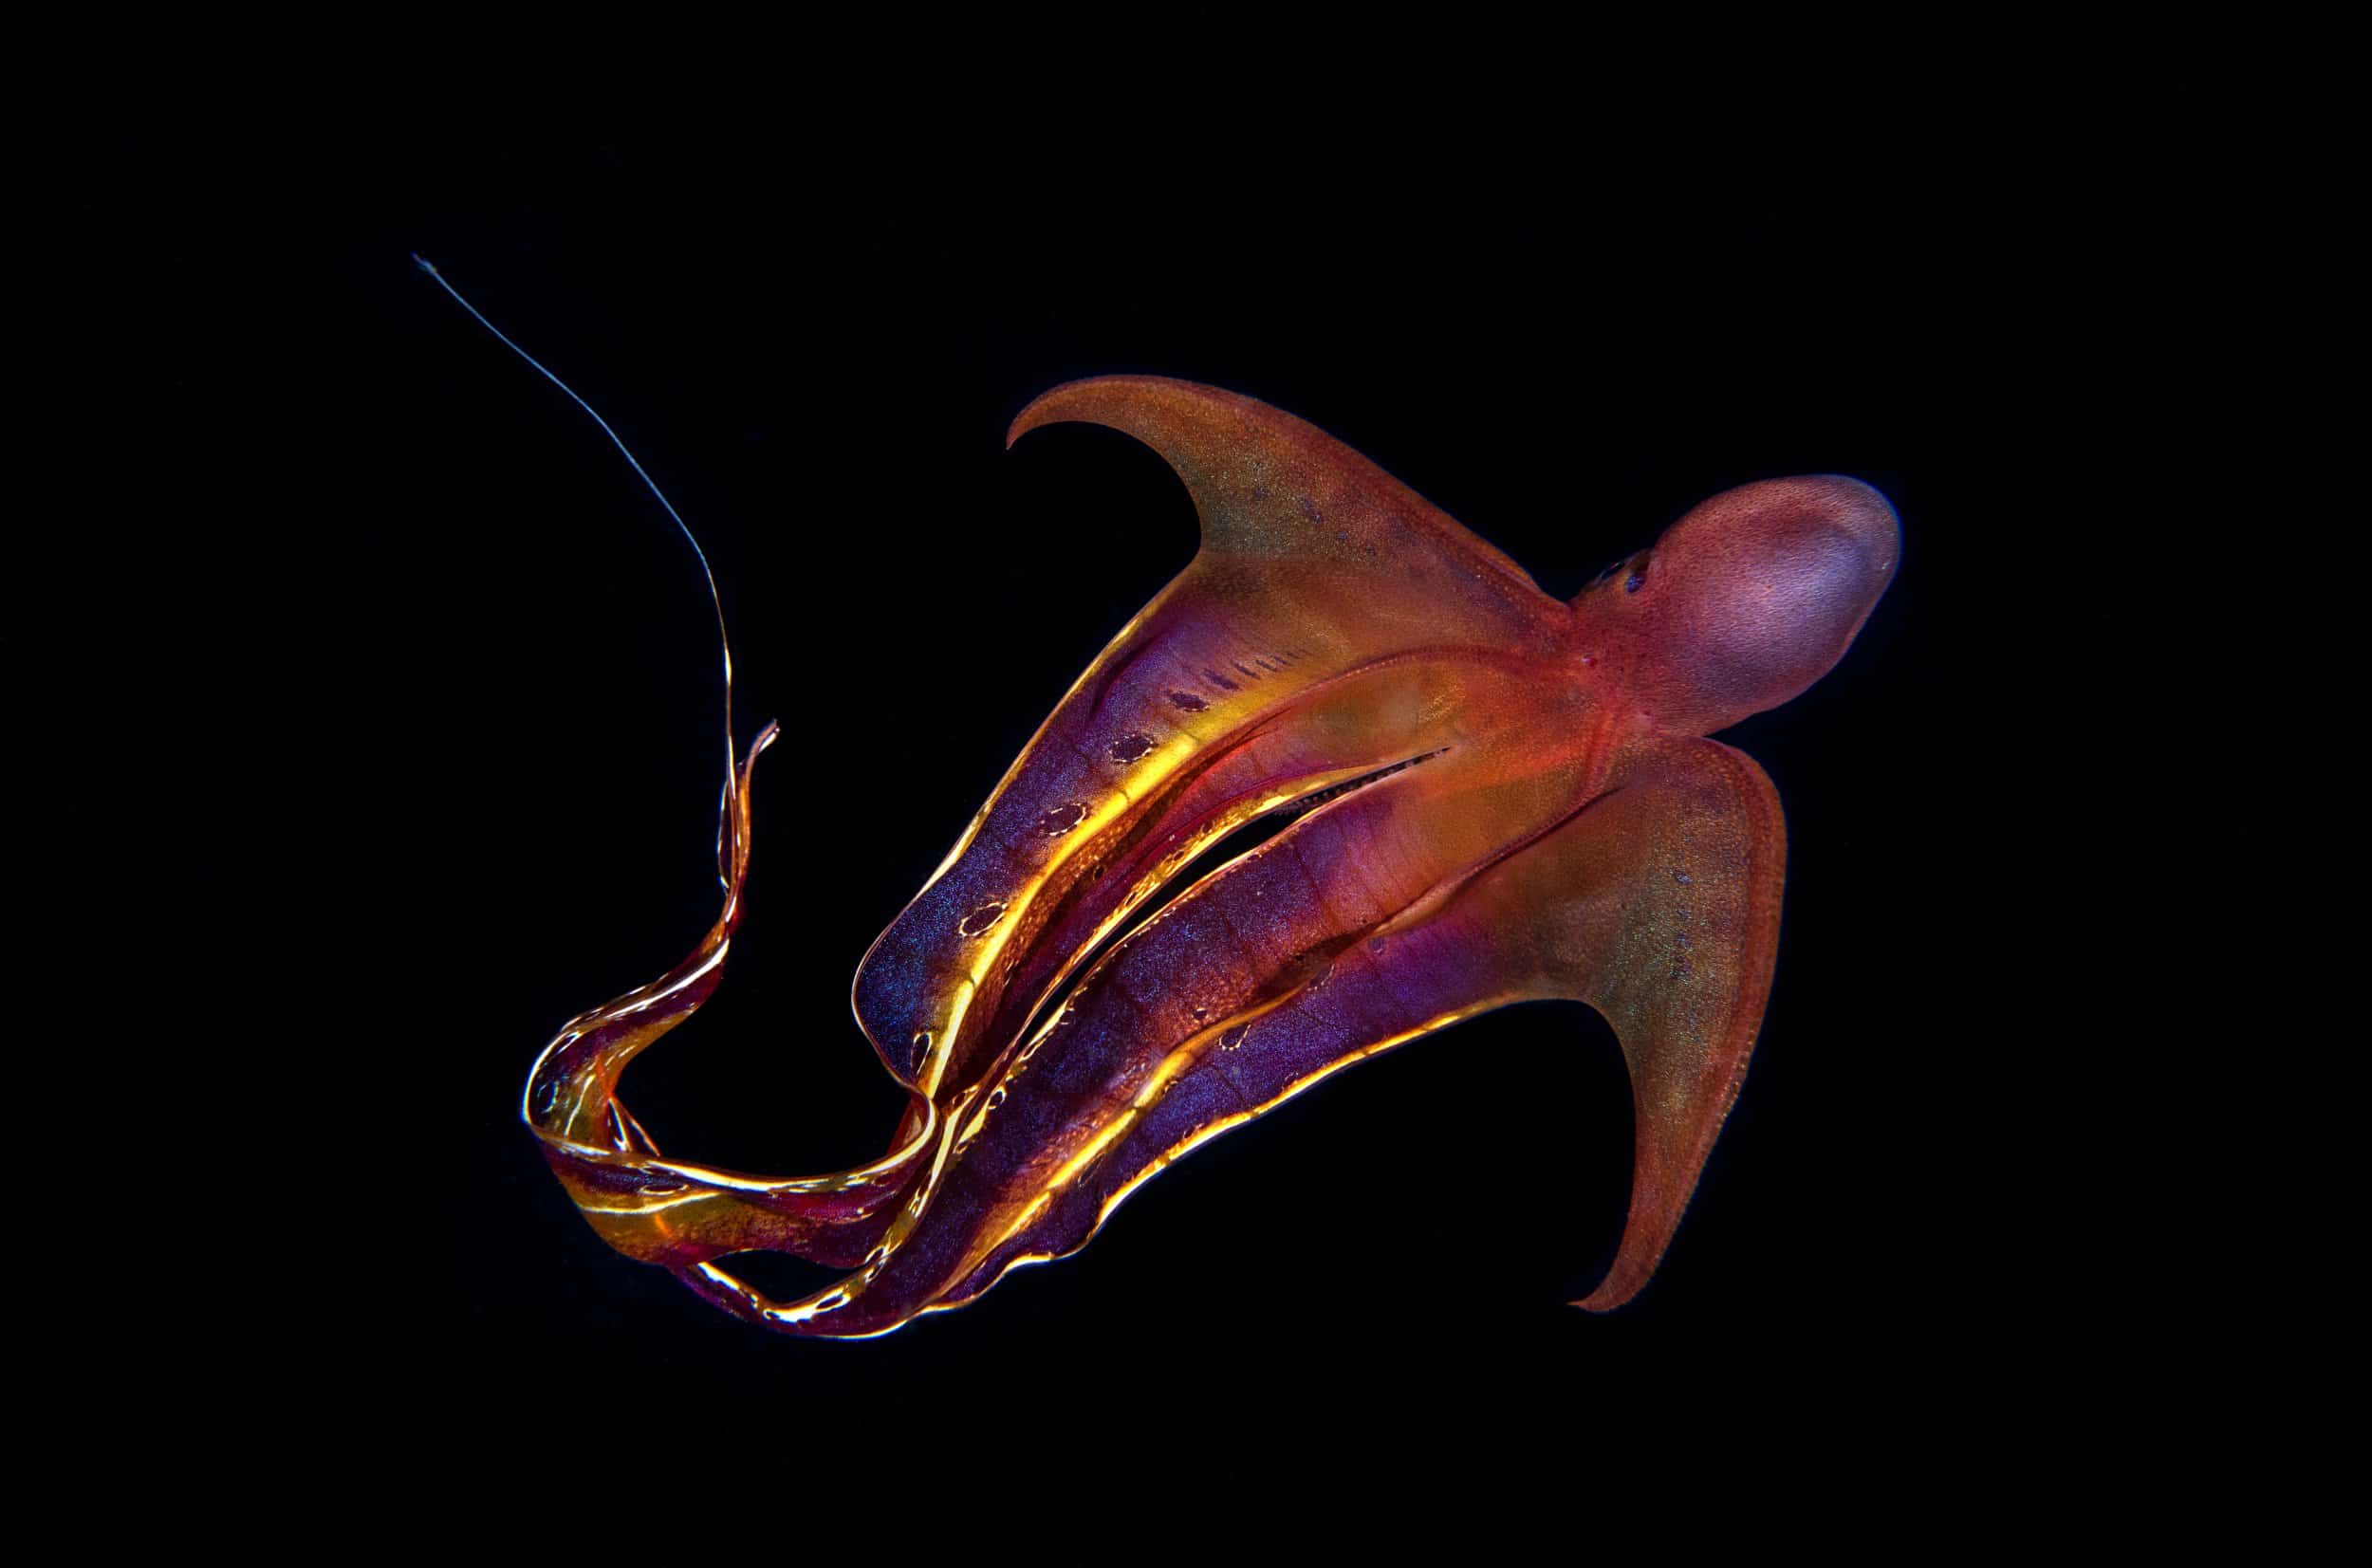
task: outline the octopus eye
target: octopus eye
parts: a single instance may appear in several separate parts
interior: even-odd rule
[[[1645,575],[1643,567],[1632,570],[1624,581],[1624,592],[1629,593],[1637,593],[1644,583]]]

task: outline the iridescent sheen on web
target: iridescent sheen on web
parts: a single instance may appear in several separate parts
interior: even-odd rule
[[[908,1103],[876,1162],[797,1179],[753,1175],[664,1158],[617,1097],[625,1065],[713,993],[744,907],[753,769],[774,729],[728,764],[720,839],[724,909],[700,945],[668,975],[571,1021],[534,1064],[523,1112],[565,1188],[603,1240],[750,1320],[797,1336],[868,1337],[973,1300],[1013,1267],[1076,1252],[1135,1188],[1187,1153],[1356,1062],[1503,1004],[1551,997],[1588,1003],[1613,1025],[1634,1082],[1637,1138],[1631,1206],[1614,1265],[1580,1305],[1602,1311],[1627,1301],[1655,1271],[1746,1072],[1772,973],[1785,854],[1780,802],[1755,762],[1705,735],[1801,692],[1840,659],[1894,574],[1899,533],[1887,501],[1853,479],[1812,476],[1749,485],[1708,500],[1567,603],[1548,598],[1512,561],[1345,446],[1280,410],[1213,387],[1117,376],[1058,386],[1022,411],[1008,439],[1062,420],[1104,423],[1148,443],[1185,481],[1202,523],[1199,554],[1080,675],[919,895],[873,946],[854,982],[858,1021]],[[734,1253],[780,1249],[847,1272],[802,1300],[773,1301],[730,1272]],[[1240,826],[1277,813],[1290,824],[1184,887],[1179,875]]]

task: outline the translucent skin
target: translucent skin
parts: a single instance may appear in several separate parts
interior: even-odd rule
[[[1041,728],[932,880],[867,954],[853,989],[859,1024],[911,1100],[882,1160],[854,1171],[788,1180],[664,1161],[614,1096],[623,1065],[713,991],[742,907],[752,765],[770,729],[728,781],[721,844],[730,895],[710,936],[670,975],[570,1023],[535,1066],[523,1109],[556,1171],[603,1239],[752,1320],[796,1335],[866,1337],[975,1298],[1010,1267],[1076,1251],[1133,1188],[1179,1155],[1351,1063],[1492,1006],[1540,997],[1586,1001],[1610,1021],[1632,1074],[1638,1132],[1631,1207],[1615,1264],[1581,1306],[1620,1306],[1653,1275],[1744,1076],[1771,977],[1786,846],[1778,799],[1752,760],[1703,734],[1790,698],[1835,664],[1893,577],[1899,531],[1884,498],[1855,480],[1816,476],[1744,486],[1703,504],[1566,605],[1545,596],[1511,561],[1323,432],[1261,403],[1195,383],[1129,376],[1059,386],[1021,413],[1010,439],[1049,422],[1098,421],[1143,439],[1186,481],[1203,525],[1198,556],[1097,658]],[[717,1264],[749,1249],[783,1249],[853,1271],[800,1301],[771,1301]],[[1146,913],[1187,865],[1242,823],[1282,810],[1295,821]]]

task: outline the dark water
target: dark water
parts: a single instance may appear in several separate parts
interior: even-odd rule
[[[797,1434],[889,1432],[896,1465],[930,1468],[932,1445],[1127,1444],[1217,1452],[1251,1425],[1335,1448],[1381,1431],[1443,1443],[1609,1429],[1805,1403],[1885,1424],[1978,1383],[2013,1255],[2002,1197],[2028,1156],[1972,1091],[2032,1041],[2015,979],[2035,956],[1999,925],[1973,838],[2017,766],[1989,748],[2019,725],[2017,693],[1986,687],[2024,627],[1994,597],[2006,572],[2050,575],[1992,499],[2036,417],[2031,225],[1977,149],[1944,149],[1918,177],[1847,141],[1808,164],[1739,153],[1674,176],[1386,157],[1132,170],[1053,154],[1015,171],[986,152],[877,162],[809,140],[735,155],[537,132],[485,145],[431,130],[366,138],[291,179],[279,213],[306,231],[308,528],[268,569],[309,631],[268,752],[317,758],[328,825],[277,901],[344,1009],[251,1044],[287,1099],[263,1116],[306,1150],[288,1256],[315,1259],[306,1286],[246,1284],[322,1373],[393,1413],[496,1436],[618,1401],[694,1442],[736,1411]],[[527,1067],[561,1021],[666,968],[711,920],[719,715],[713,621],[691,555],[599,433],[412,270],[416,249],[606,415],[701,536],[735,637],[737,731],[784,728],[759,772],[751,911],[720,996],[633,1069],[628,1099],[668,1153],[768,1172],[828,1170],[879,1153],[899,1103],[848,1014],[850,975],[1082,667],[1193,552],[1193,509],[1158,458],[1115,432],[1066,426],[1002,448],[1011,415],[1062,379],[1130,370],[1218,383],[1300,414],[1365,453],[1569,597],[1704,497],[1754,478],[1834,470],[1876,484],[1902,516],[1901,572],[1841,666],[1802,698],[1724,732],[1774,779],[1788,819],[1788,882],[1775,987],[1751,1074],[1661,1272],[1635,1304],[1603,1319],[1568,1308],[1610,1261],[1628,1192],[1629,1089],[1609,1030],[1578,1005],[1511,1008],[1389,1053],[1200,1150],[1140,1191],[1082,1256],[1011,1276],[976,1305],[869,1344],[788,1343],[729,1320],[596,1241],[542,1166],[516,1113]]]

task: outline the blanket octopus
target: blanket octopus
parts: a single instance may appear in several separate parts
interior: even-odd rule
[[[699,945],[668,974],[567,1023],[532,1067],[522,1110],[551,1169],[601,1238],[737,1316],[793,1336],[867,1337],[975,1300],[1011,1268],[1077,1252],[1136,1187],[1194,1149],[1357,1062],[1503,1004],[1553,997],[1587,1003],[1613,1026],[1634,1087],[1634,1185],[1615,1263],[1581,1306],[1603,1312],[1632,1299],[1657,1268],[1745,1074],[1771,980],[1786,848],[1780,801],[1754,761],[1707,735],[1800,693],[1840,659],[1895,573],[1900,535],[1888,501],[1858,480],[1817,475],[1750,484],[1707,500],[1566,603],[1547,596],[1514,562],[1350,449],[1292,415],[1240,395],[1177,379],[1116,375],[1055,387],[1019,413],[1007,442],[1057,421],[1099,422],[1144,441],[1184,480],[1201,523],[1199,552],[1077,678],[921,891],[869,950],[852,988],[857,1022],[908,1100],[880,1158],[851,1171],[782,1179],[665,1158],[617,1096],[627,1063],[713,995],[744,908],[754,766],[776,731],[728,756],[718,840],[723,909]],[[778,1249],[847,1272],[802,1300],[774,1301],[728,1271],[732,1254]],[[1277,813],[1289,824],[1181,889],[1182,873],[1239,827]]]

